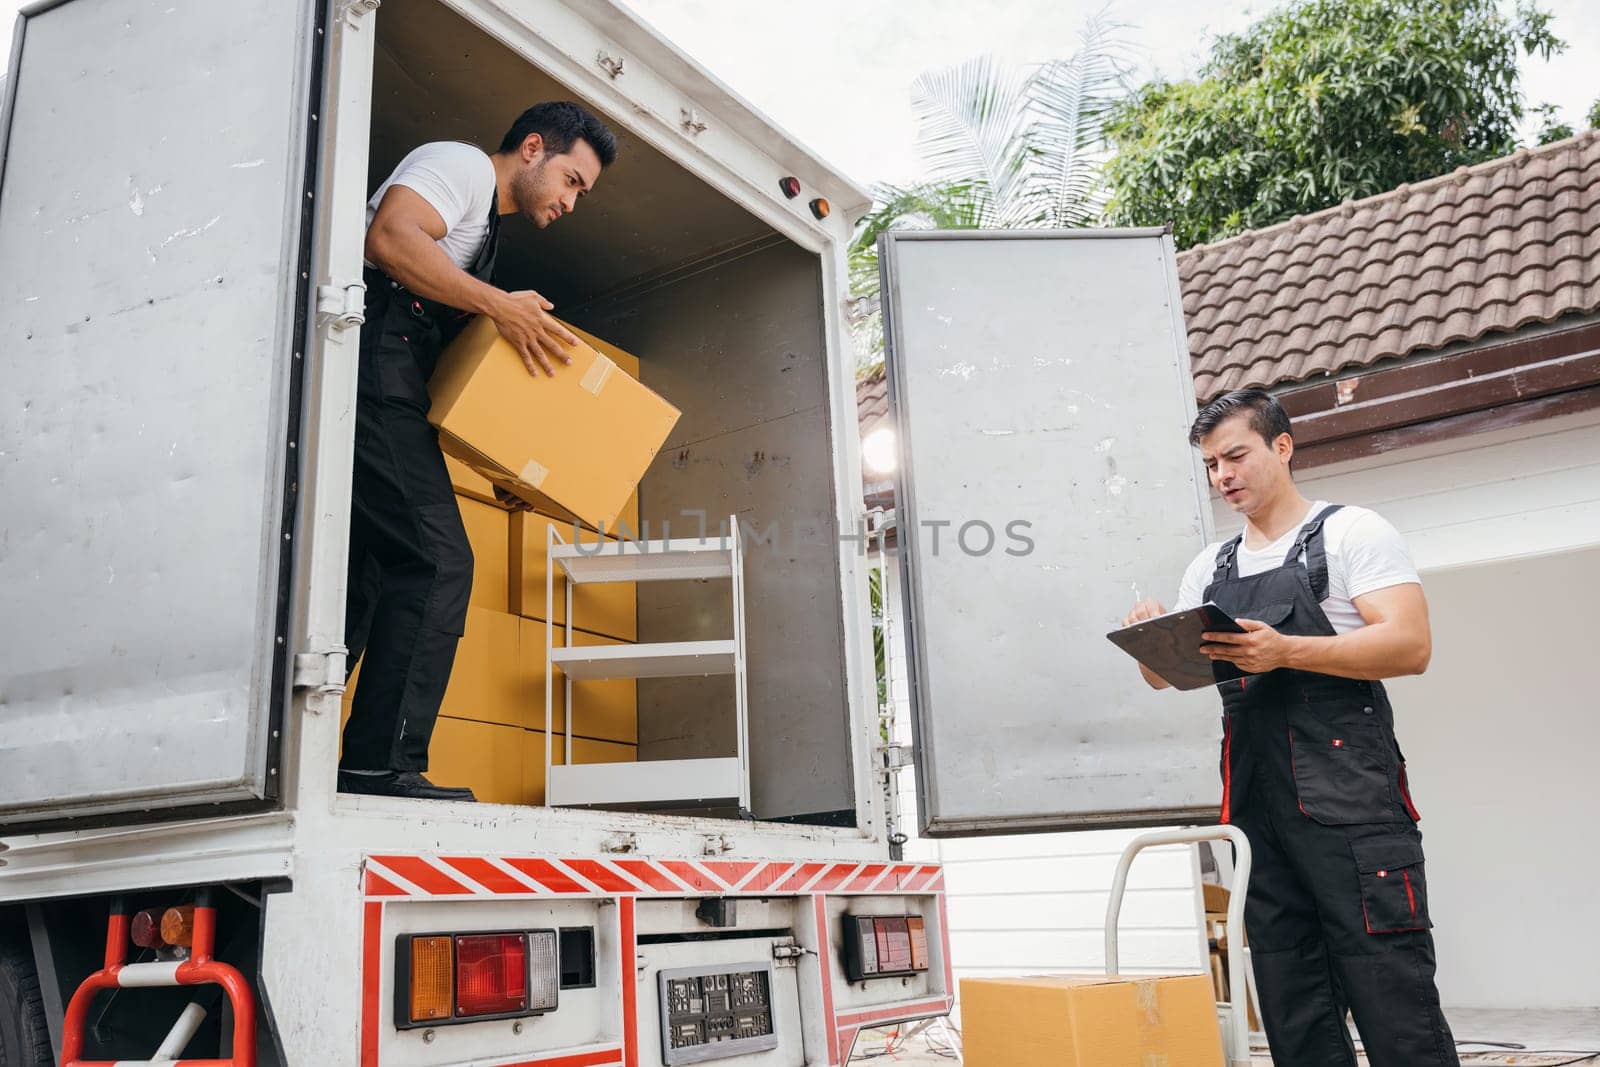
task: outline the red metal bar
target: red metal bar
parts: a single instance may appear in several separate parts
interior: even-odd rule
[[[180,1067],[256,1067],[256,1008],[251,988],[237,969],[212,959],[215,944],[216,910],[210,905],[196,906],[192,957],[177,967],[173,984],[180,986],[213,984],[221,986],[229,998],[233,1015],[233,1048],[230,1060],[179,1060]],[[88,1012],[97,993],[120,987],[118,973],[124,968],[129,931],[129,916],[119,900],[114,905],[108,924],[106,966],[86,978],[73,995],[65,1013],[62,1038],[62,1067],[115,1067],[119,1061],[91,1061],[82,1059]]]

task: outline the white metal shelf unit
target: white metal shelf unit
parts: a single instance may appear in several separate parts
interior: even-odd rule
[[[743,564],[737,517],[730,516],[726,533],[714,538],[602,541],[596,544],[567,543],[555,523],[548,526],[545,619],[552,619],[557,568],[567,582],[564,645],[556,644],[556,626],[546,625],[545,718],[545,805],[564,806],[734,802],[744,813],[750,810]],[[572,689],[574,681],[698,676],[731,675],[734,681],[737,752],[731,757],[582,764],[572,763],[575,708]],[[726,639],[595,646],[574,646],[574,587],[581,584],[721,578],[731,581],[733,636]],[[563,761],[554,761],[554,668],[563,671],[567,709]]]

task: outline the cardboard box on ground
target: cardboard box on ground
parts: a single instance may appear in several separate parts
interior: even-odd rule
[[[1215,999],[1208,975],[1138,977],[1097,975],[962,979],[960,983],[963,1061],[968,1067],[1017,1067],[1026,1063],[1056,1067],[1224,1067]]]
[[[577,525],[638,528],[637,483],[677,417],[676,411],[639,385],[643,399],[610,381],[637,381],[638,358],[578,330],[591,355],[559,370],[555,378],[534,381],[497,335],[487,344],[469,328],[441,361],[441,371],[451,357],[483,367],[507,363],[532,389],[485,384],[490,379],[515,381],[514,375],[493,373],[478,381],[454,382],[447,428],[436,404],[445,458],[474,555],[474,577],[468,617],[430,748],[429,777],[440,784],[469,786],[483,802],[540,804],[544,801],[545,601],[548,531],[553,525],[563,540],[591,543],[601,535]],[[626,762],[637,757],[637,683],[631,680],[574,682],[573,763]],[[569,493],[563,472],[566,457],[590,449],[582,469],[596,470],[591,438],[610,439],[610,421],[595,422],[583,436],[529,432],[535,427],[550,428],[542,413],[574,396],[574,389],[593,399],[624,399],[589,418],[627,420],[642,410],[655,412],[654,430],[642,436],[626,426],[619,435],[630,439],[609,453],[616,460],[596,479],[597,492]],[[516,434],[526,434],[551,465],[543,486],[563,491],[562,499],[536,493],[539,512],[510,512],[495,499],[495,483],[485,473],[484,457]],[[604,583],[574,587],[574,645],[633,643],[637,637],[637,600],[633,583]],[[567,711],[564,678],[558,670],[552,680],[553,759],[563,760]],[[553,602],[556,645],[565,644],[566,589],[558,574]],[[600,372],[601,388],[593,393],[578,380],[595,366],[597,355],[622,373]],[[347,720],[359,682],[359,669],[345,692],[343,712]],[[516,492],[534,494],[527,485],[503,479]],[[641,442],[657,432],[660,439],[646,446]],[[462,447],[461,437],[482,444]],[[618,485],[625,499],[613,504]],[[463,343],[480,351],[457,352]],[[499,403],[487,402],[499,388]]]

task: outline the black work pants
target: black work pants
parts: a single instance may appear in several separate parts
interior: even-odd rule
[[[1357,1060],[1345,1022],[1347,1011],[1353,1016],[1371,1067],[1458,1067],[1459,1062],[1435,985],[1435,954],[1428,916],[1420,834],[1412,822],[1327,825],[1303,814],[1296,797],[1271,783],[1269,774],[1235,810],[1232,820],[1250,840],[1253,862],[1246,905],[1246,927],[1265,1027],[1275,1062],[1286,1067],[1356,1067]]]
[[[385,301],[381,292],[371,301],[362,344],[351,505],[351,546],[347,587],[346,638],[351,669],[360,661],[361,675],[344,735],[341,769],[426,771],[428,746],[464,627],[474,561],[435,430],[427,421],[426,372],[436,354],[437,336],[425,322],[414,321],[401,301]]]

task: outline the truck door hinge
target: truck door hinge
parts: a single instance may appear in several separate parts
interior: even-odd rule
[[[613,81],[624,73],[625,65],[625,58],[613,56],[602,49],[597,54],[596,63]]]
[[[899,771],[911,765],[913,761],[910,747],[900,744],[891,743],[883,746],[884,768],[889,771]]]
[[[292,684],[294,691],[312,689],[323,694],[342,695],[345,690],[347,649],[342,646],[335,646],[325,651],[297,653],[294,658]]]
[[[341,0],[337,8],[337,17],[351,28],[358,29],[363,18],[377,9],[381,5],[381,0]]]
[[[723,834],[712,834],[702,837],[702,854],[708,856],[721,855],[733,851],[736,846]]]
[[[331,327],[338,330],[360,325],[365,322],[364,309],[366,287],[364,281],[342,284],[324,284],[317,287],[317,322],[320,327]]]

